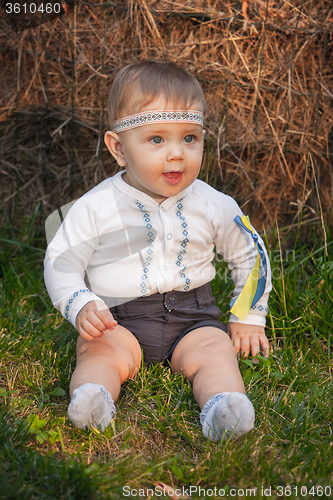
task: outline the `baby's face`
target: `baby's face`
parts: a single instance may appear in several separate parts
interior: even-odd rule
[[[149,124],[115,134],[109,131],[106,136],[106,143],[111,153],[116,159],[119,165],[126,167],[126,174],[122,177],[127,183],[150,196],[160,203],[166,198],[176,195],[193,183],[199,173],[202,160],[204,140],[204,131],[200,125],[188,123],[166,123]],[[182,109],[173,104],[167,105],[165,99],[160,98],[139,111],[169,110]],[[202,111],[201,103],[196,103],[191,106],[191,109]],[[109,140],[114,143],[112,147],[108,140],[108,134],[112,134],[113,140],[109,135]]]

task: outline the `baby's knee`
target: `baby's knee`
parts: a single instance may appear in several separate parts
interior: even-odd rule
[[[229,369],[231,374],[231,370],[238,370],[237,354],[230,339],[225,340],[217,339],[213,339],[206,342],[197,353],[196,360],[196,368],[195,373],[197,373],[201,370],[204,373],[216,374],[223,370]]]
[[[78,341],[77,348],[77,361],[87,359],[91,357],[95,357],[99,355],[103,355],[105,353],[107,346],[98,339],[86,340],[82,341],[81,336]]]
[[[189,345],[175,353],[176,355],[171,360],[171,365],[174,372],[181,372],[192,382],[195,375],[200,369],[208,367],[211,368],[220,366],[222,360],[231,359],[234,364],[236,357],[236,352],[229,337],[226,336],[225,340],[218,338],[206,339],[203,341]]]
[[[231,339],[226,336],[222,338],[217,338],[207,341],[204,345],[200,346],[200,351],[203,357],[210,359],[215,357],[220,358],[221,355],[229,355],[236,358],[236,352],[234,348]]]
[[[136,343],[132,346],[120,341],[107,342],[96,339],[95,340],[87,341],[78,348],[77,353],[77,365],[87,364],[86,365],[98,363],[101,366],[116,369],[122,382],[135,375],[139,368],[141,363],[141,350],[137,348]]]

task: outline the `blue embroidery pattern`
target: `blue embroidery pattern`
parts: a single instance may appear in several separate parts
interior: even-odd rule
[[[267,315],[269,310],[268,307],[256,304],[252,306],[250,310],[253,311],[255,311],[261,313],[261,314],[266,316]]]
[[[181,278],[184,280],[184,286],[183,290],[187,292],[190,288],[190,279],[186,277],[185,273],[186,267],[182,262],[184,255],[186,252],[186,248],[189,241],[188,237],[187,224],[185,218],[182,214],[183,204],[183,198],[181,198],[177,201],[177,205],[178,210],[177,210],[176,214],[180,221],[183,229],[182,232],[184,238],[181,243],[182,249],[178,252],[177,258],[176,265],[181,268],[180,273]]]
[[[140,284],[140,290],[141,296],[148,296],[148,278],[149,266],[150,266],[154,249],[153,240],[154,242],[154,233],[149,229],[152,229],[151,218],[149,212],[145,210],[144,205],[137,200],[136,202],[137,208],[141,211],[145,225],[145,227],[149,230],[147,234],[148,244],[147,249],[147,255],[144,261],[143,275],[141,277],[142,281]]]
[[[65,309],[65,316],[64,314],[65,319],[69,320],[71,313],[72,310],[76,301],[76,299],[80,293],[93,293],[88,289],[81,289],[78,291],[74,292],[69,300],[68,299],[67,305]]]

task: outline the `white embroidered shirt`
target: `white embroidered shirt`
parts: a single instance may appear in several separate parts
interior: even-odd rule
[[[235,215],[243,216],[242,211],[233,199],[198,180],[176,196],[168,198],[160,204],[146,194],[128,185],[122,178],[123,171],[105,180],[76,201],[67,214],[64,221],[49,244],[44,262],[45,270],[45,283],[54,306],[74,325],[77,314],[89,300],[100,299],[109,307],[143,296],[175,290],[187,291],[211,281],[215,277],[214,256],[214,247],[228,264],[235,285],[234,296],[239,295],[256,260],[257,253],[251,236],[234,222]],[[267,268],[267,278],[265,292],[257,304],[253,306],[243,322],[231,313],[230,321],[261,326],[265,326],[268,298],[271,287],[269,260],[266,252]],[[259,236],[260,245],[265,246]]]

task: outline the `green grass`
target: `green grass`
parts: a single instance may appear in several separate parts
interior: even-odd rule
[[[117,407],[118,413],[113,426],[103,434],[94,429],[87,433],[74,428],[66,417],[69,381],[74,368],[76,333],[52,306],[44,286],[42,268],[44,239],[37,237],[33,219],[20,234],[8,226],[0,235],[0,474],[0,499],[67,499],[148,498],[144,494],[148,488],[153,489],[157,480],[177,488],[192,486],[192,498],[222,498],[222,488],[226,498],[248,498],[255,487],[256,498],[333,498],[333,464],[331,350],[331,328],[333,312],[333,288],[332,239],[328,239],[328,257],[324,253],[320,241],[312,246],[299,246],[291,253],[282,253],[285,258],[281,260],[278,244],[272,244],[273,283],[267,332],[272,342],[272,350],[269,361],[260,357],[258,365],[249,360],[239,360],[247,391],[256,408],[256,426],[252,432],[236,441],[216,443],[207,442],[202,436],[199,421],[199,409],[193,398],[190,384],[161,364],[140,370],[136,378],[123,386]],[[232,286],[222,263],[217,263],[218,274],[213,284],[213,290],[225,316]]]

